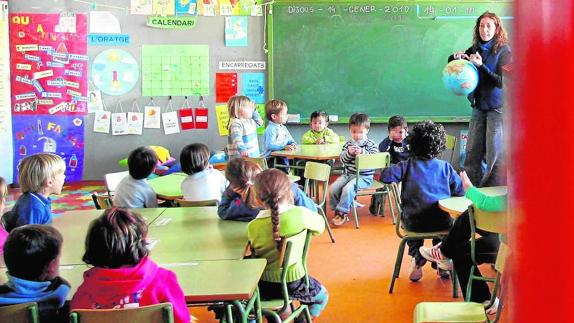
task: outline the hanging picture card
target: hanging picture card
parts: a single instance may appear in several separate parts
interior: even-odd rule
[[[194,124],[193,110],[192,108],[184,107],[186,108],[181,108],[179,111],[180,120],[181,124],[181,129],[184,130],[194,129],[195,125]]]
[[[94,132],[105,133],[110,133],[111,111],[97,110],[96,112],[95,110],[94,122],[94,126],[93,130]]]
[[[145,106],[144,113],[144,128],[155,128],[159,129],[161,124],[160,120],[161,120],[160,106]]]
[[[128,134],[141,135],[142,135],[143,129],[143,113],[139,112],[128,112],[127,115],[127,130]]]
[[[127,126],[126,112],[119,112],[117,113],[112,113],[112,135],[128,135]]]
[[[168,135],[178,133],[180,132],[179,124],[179,120],[176,111],[169,111],[171,112],[166,112],[162,114],[162,120],[164,131],[165,134]]]

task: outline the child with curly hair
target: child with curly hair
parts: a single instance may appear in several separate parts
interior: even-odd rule
[[[452,196],[463,196],[464,192],[460,177],[448,162],[436,158],[446,147],[446,133],[444,127],[440,124],[436,124],[431,121],[424,121],[414,126],[409,138],[411,157],[387,168],[382,171],[380,180],[385,183],[402,182],[401,197],[402,216],[401,220],[406,230],[418,232],[429,232],[447,230],[452,226],[453,221],[448,213],[440,209],[437,202],[442,199]],[[408,240],[409,253],[412,257],[409,277],[413,282],[422,279],[422,266],[426,263],[426,259],[419,253],[419,247],[424,244],[424,240]],[[440,277],[448,277],[448,271],[439,270]],[[436,245],[441,240],[433,241]]]

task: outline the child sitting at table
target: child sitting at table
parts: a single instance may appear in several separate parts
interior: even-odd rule
[[[260,153],[257,135],[257,127],[263,125],[263,121],[252,100],[246,96],[234,96],[229,99],[228,104],[228,111],[230,119],[228,126],[229,131],[227,148],[228,159],[243,157],[260,157]]]
[[[324,231],[325,223],[321,216],[302,207],[290,205],[291,196],[290,183],[285,173],[276,169],[268,169],[257,175],[255,182],[255,189],[257,193],[257,198],[265,208],[247,226],[247,233],[253,255],[257,257],[267,259],[267,264],[259,283],[259,290],[262,299],[275,299],[282,298],[281,275],[279,257],[282,247],[280,238],[292,236],[304,230],[309,230],[315,235],[319,235]],[[302,259],[287,269],[287,287],[290,297],[298,300],[304,304],[308,304],[312,317],[318,317],[327,304],[329,296],[325,287],[312,277],[308,275],[309,285],[305,283],[305,270]]]
[[[102,215],[90,223],[85,243],[85,252],[82,259],[87,265],[94,266],[84,273],[84,280],[78,288],[71,301],[71,309],[100,309],[131,308],[168,302],[172,304],[175,322],[190,323],[190,317],[183,292],[178,283],[176,275],[171,271],[160,267],[148,257],[149,253],[146,240],[147,230],[147,225],[142,217],[128,210],[116,208],[112,208],[104,211]]]
[[[227,165],[225,175],[230,184],[224,192],[220,203],[218,207],[218,214],[221,219],[243,221],[247,222],[252,220],[256,217],[260,209],[256,202],[255,195],[253,187],[256,175],[263,171],[257,163],[243,159],[232,159]],[[292,183],[290,187],[294,200],[294,204],[298,206],[303,206],[314,212],[318,212],[315,203],[301,190],[297,184]]]
[[[53,227],[45,225],[24,225],[12,230],[4,245],[4,261],[7,268],[7,282],[0,286],[0,306],[18,304],[37,301],[41,322],[68,322],[68,309],[64,305],[70,286],[68,282],[58,276],[59,260],[63,239],[61,234]]]
[[[304,134],[302,138],[302,144],[334,144],[339,143],[339,137],[332,129],[328,128],[328,114],[324,111],[315,111],[311,114],[310,121],[310,125],[311,129]]]
[[[206,145],[199,143],[194,143],[184,147],[180,156],[182,171],[188,175],[181,184],[181,191],[184,199],[192,201],[211,200],[216,200],[220,201],[223,193],[227,185],[227,181],[224,176],[220,171],[215,169],[209,164],[210,152]]]
[[[274,151],[287,150],[294,150],[296,147],[296,143],[285,125],[287,121],[287,104],[281,100],[270,100],[265,105],[265,112],[268,123],[264,133],[264,141],[265,149],[263,153],[263,157],[268,158],[268,163],[272,168],[275,162],[285,166],[289,165],[288,159],[284,157],[279,157],[271,158],[271,153]]]
[[[3,215],[5,229],[9,232],[16,227],[28,224],[51,224],[53,215],[51,211],[51,200],[49,196],[53,194],[60,194],[62,190],[65,178],[65,172],[66,168],[64,160],[60,156],[50,153],[39,153],[26,157],[21,160],[18,170],[18,174],[19,183],[22,194],[18,199],[12,210]]]
[[[149,185],[146,179],[153,171],[157,162],[157,158],[154,152],[145,147],[139,147],[131,152],[128,159],[129,176],[124,177],[117,186],[115,195],[113,199],[113,205],[118,207],[131,208],[153,208],[158,206],[156,194],[152,187]]]
[[[410,158],[382,170],[380,181],[385,183],[402,182],[401,195],[402,216],[401,221],[405,229],[416,232],[429,232],[447,230],[452,226],[452,219],[448,213],[440,209],[438,205],[439,200],[453,196],[460,196],[464,194],[460,177],[448,162],[436,158],[446,147],[446,133],[444,127],[440,124],[436,124],[431,121],[425,121],[414,126],[409,138],[409,142],[412,155]],[[424,240],[408,240],[409,254],[412,258],[409,277],[411,281],[419,281],[422,277],[422,266],[426,263],[426,259],[419,253],[419,247],[424,244]],[[445,278],[448,277],[448,272],[441,269],[438,274]],[[439,243],[440,239],[433,239],[433,244]]]
[[[355,196],[356,176],[360,177],[358,184],[358,189],[363,189],[369,187],[373,181],[374,169],[362,170],[358,175],[355,164],[356,156],[360,154],[373,154],[378,152],[375,142],[367,137],[370,127],[370,120],[366,114],[360,113],[355,113],[350,117],[349,124],[349,130],[351,134],[351,139],[344,144],[340,158],[341,161],[344,165],[344,172],[330,187],[329,195],[331,208],[335,211],[335,215],[331,222],[336,226],[340,226],[349,221],[348,214],[354,202]]]

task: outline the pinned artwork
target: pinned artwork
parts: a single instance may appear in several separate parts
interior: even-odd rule
[[[93,130],[94,132],[105,133],[110,133],[111,113],[110,111],[98,110],[99,111],[95,111],[94,118],[94,125]]]
[[[62,157],[66,163],[66,181],[78,181],[82,179],[82,175],[84,156],[84,118],[81,116],[31,116],[15,115],[13,120],[14,142],[14,146],[18,148],[15,153],[14,166],[16,170],[20,160],[30,155],[42,152],[54,153]]]
[[[128,112],[127,115],[127,130],[128,134],[141,135],[142,135],[143,129],[143,119],[144,121],[143,113],[139,112]]]
[[[182,15],[197,15],[197,0],[175,0],[175,12],[177,16]]]
[[[12,104],[13,113],[19,115],[51,114],[66,115],[82,115],[87,113],[87,66],[88,62],[87,49],[87,20],[85,14],[73,13],[49,14],[35,14],[19,13],[10,15],[10,49]]]
[[[132,15],[151,15],[152,13],[152,0],[131,0],[130,3],[130,11]]]
[[[91,74],[94,85],[104,93],[110,95],[122,95],[132,90],[137,82],[139,77],[139,70],[138,65],[134,57],[126,51],[119,49],[108,49],[97,55],[92,64]]]
[[[161,108],[158,106],[145,106],[144,111],[144,128],[160,128],[161,118]]]
[[[257,103],[265,103],[265,77],[264,73],[243,73],[242,76],[243,94],[251,99]]]
[[[101,91],[97,90],[90,90],[88,93],[88,113],[94,113],[92,112],[103,110],[103,103],[101,93]]]
[[[128,133],[128,128],[127,117],[125,112],[120,112],[116,113],[112,113],[111,117],[112,119],[112,135],[127,135]]]
[[[221,102],[227,102],[230,98],[238,93],[237,88],[238,79],[237,78],[237,73],[216,73],[216,82],[215,86],[216,94],[216,102],[220,103]]]
[[[225,45],[229,47],[245,47],[248,45],[247,38],[247,17],[241,16],[236,17],[225,17]]]

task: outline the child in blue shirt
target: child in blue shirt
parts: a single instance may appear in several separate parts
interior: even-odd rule
[[[355,198],[356,175],[360,176],[359,184],[359,189],[367,188],[372,184],[373,180],[374,170],[362,170],[358,175],[355,163],[356,156],[360,154],[373,154],[378,152],[375,142],[371,140],[367,137],[370,127],[370,120],[366,114],[360,113],[355,113],[350,117],[349,124],[349,130],[352,138],[344,144],[340,158],[341,161],[344,165],[344,172],[330,187],[329,191],[330,203],[331,208],[335,211],[335,215],[331,222],[338,227],[349,221],[348,214]]]
[[[460,177],[448,162],[436,158],[446,147],[446,133],[443,126],[429,121],[425,121],[414,126],[412,132],[408,138],[412,155],[409,159],[384,169],[381,173],[381,181],[385,183],[402,182],[401,195],[402,216],[401,221],[406,230],[418,232],[429,232],[447,230],[451,227],[453,221],[449,214],[439,208],[438,201],[452,196],[463,196],[464,193]],[[409,248],[409,253],[412,257],[410,274],[409,278],[413,281],[419,281],[422,277],[422,266],[426,263],[426,259],[419,253],[419,247],[424,244],[424,240],[411,240],[407,241]],[[433,244],[438,244],[440,240],[433,240]]]
[[[157,161],[157,157],[155,153],[147,147],[139,147],[130,153],[128,160],[129,176],[124,177],[117,186],[116,190],[116,194],[113,199],[113,205],[117,207],[126,208],[154,208],[158,206],[156,194],[152,187],[148,183],[146,179],[155,169]]]
[[[227,189],[223,193],[221,201],[218,207],[218,214],[221,219],[243,221],[247,222],[253,220],[260,211],[260,207],[257,203],[253,188],[255,176],[263,170],[256,163],[243,159],[234,159],[227,163],[225,176],[229,182]],[[291,182],[291,190],[293,198],[293,204],[297,206],[303,206],[314,212],[318,212],[315,203],[301,190],[297,184]]]
[[[4,261],[8,270],[6,283],[0,286],[0,306],[18,304],[37,301],[41,322],[67,322],[68,311],[64,305],[70,286],[68,282],[58,276],[59,258],[63,238],[56,228],[45,225],[25,225],[12,230],[4,246]]]
[[[64,173],[66,169],[65,162],[60,156],[49,153],[39,153],[22,159],[19,166],[19,183],[22,194],[18,199],[12,210],[6,213],[3,217],[5,228],[8,232],[17,227],[28,224],[51,224],[53,216],[51,210],[51,200],[49,196],[53,194],[60,194],[66,177]]]
[[[288,150],[294,150],[296,147],[296,143],[285,125],[287,121],[287,110],[288,112],[287,104],[281,100],[270,100],[265,105],[265,111],[268,124],[264,133],[264,143],[265,149],[262,157],[269,158],[273,151]],[[286,166],[289,165],[287,158],[276,158],[275,162],[279,163]],[[269,160],[271,168],[273,164],[273,160]]]

